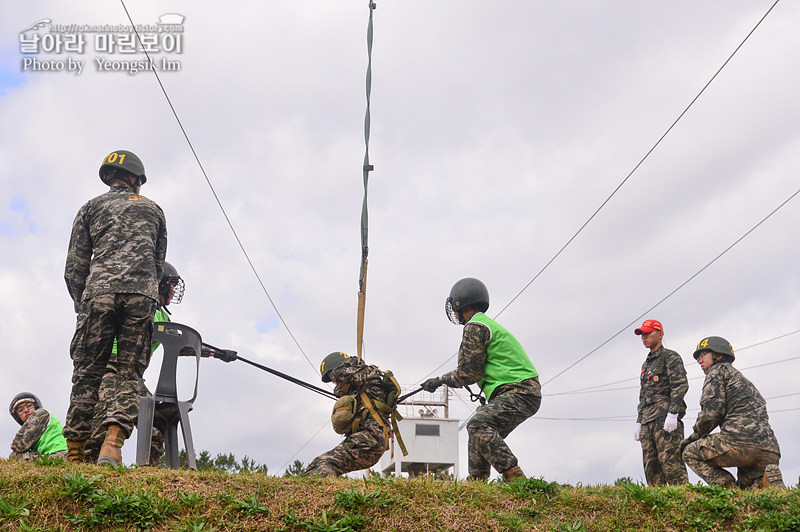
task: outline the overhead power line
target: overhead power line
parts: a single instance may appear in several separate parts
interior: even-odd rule
[[[800,193],[799,188],[777,207],[730,245],[694,274],[623,328],[609,338],[591,351],[548,380],[541,384],[546,385],[576,366],[591,355],[603,347],[615,338],[627,330],[677,292],[708,268],[754,231]]]
[[[562,392],[544,394],[549,397],[601,392],[634,389],[640,386],[630,386],[614,388],[606,388],[606,386],[639,380],[639,377],[633,377],[627,379],[606,384],[598,385]],[[738,369],[741,371],[787,362],[800,359],[800,355],[790,358],[746,367]],[[701,376],[699,377],[694,377],[688,380],[697,380],[705,377]],[[685,364],[687,367],[689,364]]]
[[[684,116],[736,54],[764,20],[780,0],[776,0],[741,42],[693,99],[634,167],[612,192],[573,235],[527,284],[498,312],[497,317],[501,314],[548,268],[588,225],[625,184]]]
[[[631,423],[635,421],[634,417],[629,415],[624,418],[615,416],[611,417],[594,418],[588,417],[576,417],[572,418],[562,417],[549,417],[536,415],[530,419],[537,421],[539,420],[556,421],[572,421],[601,422],[618,422]],[[796,408],[791,408],[775,410],[770,410],[769,415],[780,413],[800,411],[800,407]],[[684,421],[688,421],[685,418]]]
[[[684,116],[721,72],[770,13],[780,0],[776,0],[719,68],[680,114],[628,174],[583,224],[558,251],[540,270],[495,316],[495,320],[528,289],[577,237],[588,225],[632,176]],[[620,331],[582,358],[543,384],[550,382],[582,361],[623,332]],[[452,355],[445,362],[429,373],[426,377],[437,371],[457,355]],[[690,281],[703,270],[697,273],[684,284]],[[652,308],[659,305],[665,298]],[[682,288],[682,284],[675,291]]]
[[[157,69],[153,68],[152,71],[179,127],[205,179],[207,184],[237,243],[263,291],[287,332],[308,363],[316,373],[317,367],[309,358],[301,346],[278,309],[262,280],[220,200],[201,161],[167,92],[159,76]],[[137,41],[142,48],[149,64],[154,64],[143,44],[139,33],[125,4],[124,0],[119,0],[136,35]]]
[[[580,421],[605,422],[609,421],[614,422],[623,422],[630,423],[635,421],[635,416],[629,415],[625,415],[586,417],[550,417],[537,415],[530,419],[539,420],[562,421]],[[800,395],[800,391],[787,394],[765,398],[766,402],[767,401]],[[780,413],[800,410],[800,406],[796,408],[788,408],[784,409],[768,410],[769,415]],[[687,412],[699,411],[699,408],[690,408]],[[697,418],[688,418],[689,421]],[[684,422],[688,421],[685,417]]]

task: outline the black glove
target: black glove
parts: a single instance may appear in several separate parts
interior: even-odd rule
[[[233,361],[237,359],[237,352],[233,350],[224,350],[220,349],[216,354],[215,352],[215,357],[225,362],[229,362]]]
[[[435,392],[443,383],[438,376],[434,378],[430,378],[421,384],[422,389],[430,393]]]

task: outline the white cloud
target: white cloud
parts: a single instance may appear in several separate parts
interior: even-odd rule
[[[187,281],[187,295],[172,317],[198,329],[208,343],[237,350],[247,358],[319,385],[316,364],[331,350],[355,351],[356,296],[359,265],[367,6],[352,3],[244,3],[234,12],[180,1],[128,5],[136,23],[154,23],[166,12],[186,16],[181,73],[162,73],[162,81],[235,229],[282,316],[311,364],[282,325],[260,332],[260,324],[280,322],[237,245],[152,74],[98,73],[90,63],[82,74],[15,72],[0,74],[0,224],[14,231],[0,231],[0,331],[7,344],[0,384],[10,397],[22,389],[34,391],[62,420],[67,409],[71,368],[68,349],[75,318],[62,278],[70,224],[81,203],[104,191],[96,172],[105,153],[125,147],[142,156],[149,179],[142,192],[163,206],[169,226],[169,259]],[[456,353],[461,333],[444,318],[443,301],[458,278],[477,275],[487,283],[496,313],[523,289],[649,150],[769,7],[749,2],[594,4],[444,2],[379,3],[374,15],[371,161],[376,165],[369,182],[370,248],[365,343],[367,360],[395,371],[403,384],[414,385]],[[798,121],[798,7],[781,2],[662,143],[584,231],[499,318],[524,344],[545,382],[604,342],[696,272],[796,190]],[[690,362],[695,342],[709,334],[725,335],[738,348],[798,329],[797,247],[791,237],[800,213],[796,199],[652,313],[667,327],[666,343]],[[330,402],[240,362],[203,361],[192,425],[197,449],[247,455],[276,472],[293,454],[306,463],[339,440],[325,425]],[[627,390],[544,398],[541,412],[515,431],[509,440],[527,474],[583,484],[642,478],[640,451],[631,434],[638,391]],[[645,354],[633,332],[627,330],[543,389],[548,394],[636,377]],[[20,62],[18,32],[45,16],[55,23],[127,24],[120,6],[42,2],[18,8],[0,21],[0,56]],[[767,398],[794,392],[796,361],[746,371]],[[783,448],[783,475],[792,484],[800,474],[800,462],[790,443],[800,437],[792,410],[770,416]],[[740,352],[740,367],[793,357],[792,337]],[[587,418],[630,415],[627,421],[550,421],[542,418]],[[768,402],[771,410],[798,408],[797,395]],[[474,407],[454,398],[450,413],[465,420]],[[0,421],[0,434],[10,441],[16,426],[10,417]],[[697,408],[701,381],[693,381],[686,403]],[[462,433],[462,473],[466,474],[466,434]],[[124,451],[132,460],[135,445],[130,441]],[[12,203],[24,197],[24,215]],[[454,358],[436,372],[455,367]]]

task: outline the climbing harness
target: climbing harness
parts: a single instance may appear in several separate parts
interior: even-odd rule
[[[401,391],[400,385],[390,370],[383,371],[373,365],[372,367],[383,373],[383,386],[387,391],[387,403],[369,398],[363,390],[358,393],[362,403],[383,430],[386,445],[385,450],[389,450],[390,446],[390,440],[396,435],[398,445],[405,457],[408,453],[399,430],[398,423],[403,418],[396,408],[398,395]],[[387,418],[391,425],[391,429],[387,426],[379,412],[383,413]]]
[[[482,406],[486,404],[486,399],[483,395],[483,390],[479,388],[479,393],[475,394],[468,385],[464,386],[464,387],[468,392],[470,396],[470,400],[473,402],[479,402]]]
[[[371,61],[373,34],[373,12],[376,7],[376,3],[369,1],[369,19],[367,33],[367,42],[368,62],[366,76],[366,109],[364,123],[365,147],[365,154],[363,164],[363,175],[364,193],[361,218],[361,245],[362,253],[359,282],[357,324],[357,351],[358,363],[362,361],[363,334],[366,297],[366,285],[368,258],[368,222],[367,195],[369,172],[375,169],[369,160],[370,110],[371,80]]]
[[[398,421],[404,419],[397,409],[398,398],[401,388],[391,370],[384,371],[373,365],[370,367],[380,372],[383,376],[382,386],[387,393],[386,403],[369,397],[363,389],[357,389],[351,394],[349,385],[341,385],[341,390],[346,395],[340,398],[334,407],[331,417],[333,428],[339,435],[355,431],[369,414],[381,428],[386,442],[385,450],[389,450],[391,440],[396,436],[398,444],[404,456],[408,454],[407,450],[398,427]]]

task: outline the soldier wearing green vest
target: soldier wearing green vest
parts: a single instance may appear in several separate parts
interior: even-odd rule
[[[520,344],[512,334],[485,314],[489,306],[489,295],[486,287],[479,279],[465,278],[454,284],[446,301],[446,313],[452,323],[464,325],[462,341],[459,349],[457,369],[438,377],[429,379],[421,385],[427,392],[433,392],[443,384],[454,388],[477,383],[488,400],[478,408],[467,426],[469,436],[468,451],[468,466],[470,479],[487,481],[493,466],[506,481],[525,477],[517,459],[504,440],[518,426],[537,412],[541,403],[541,388],[536,369]]]
[[[12,416],[21,426],[11,444],[12,451],[8,458],[32,461],[41,456],[46,456],[62,458],[67,458],[67,444],[62,432],[63,428],[59,420],[42,407],[41,401],[33,393],[23,392],[14,397],[9,406],[9,411]]]

